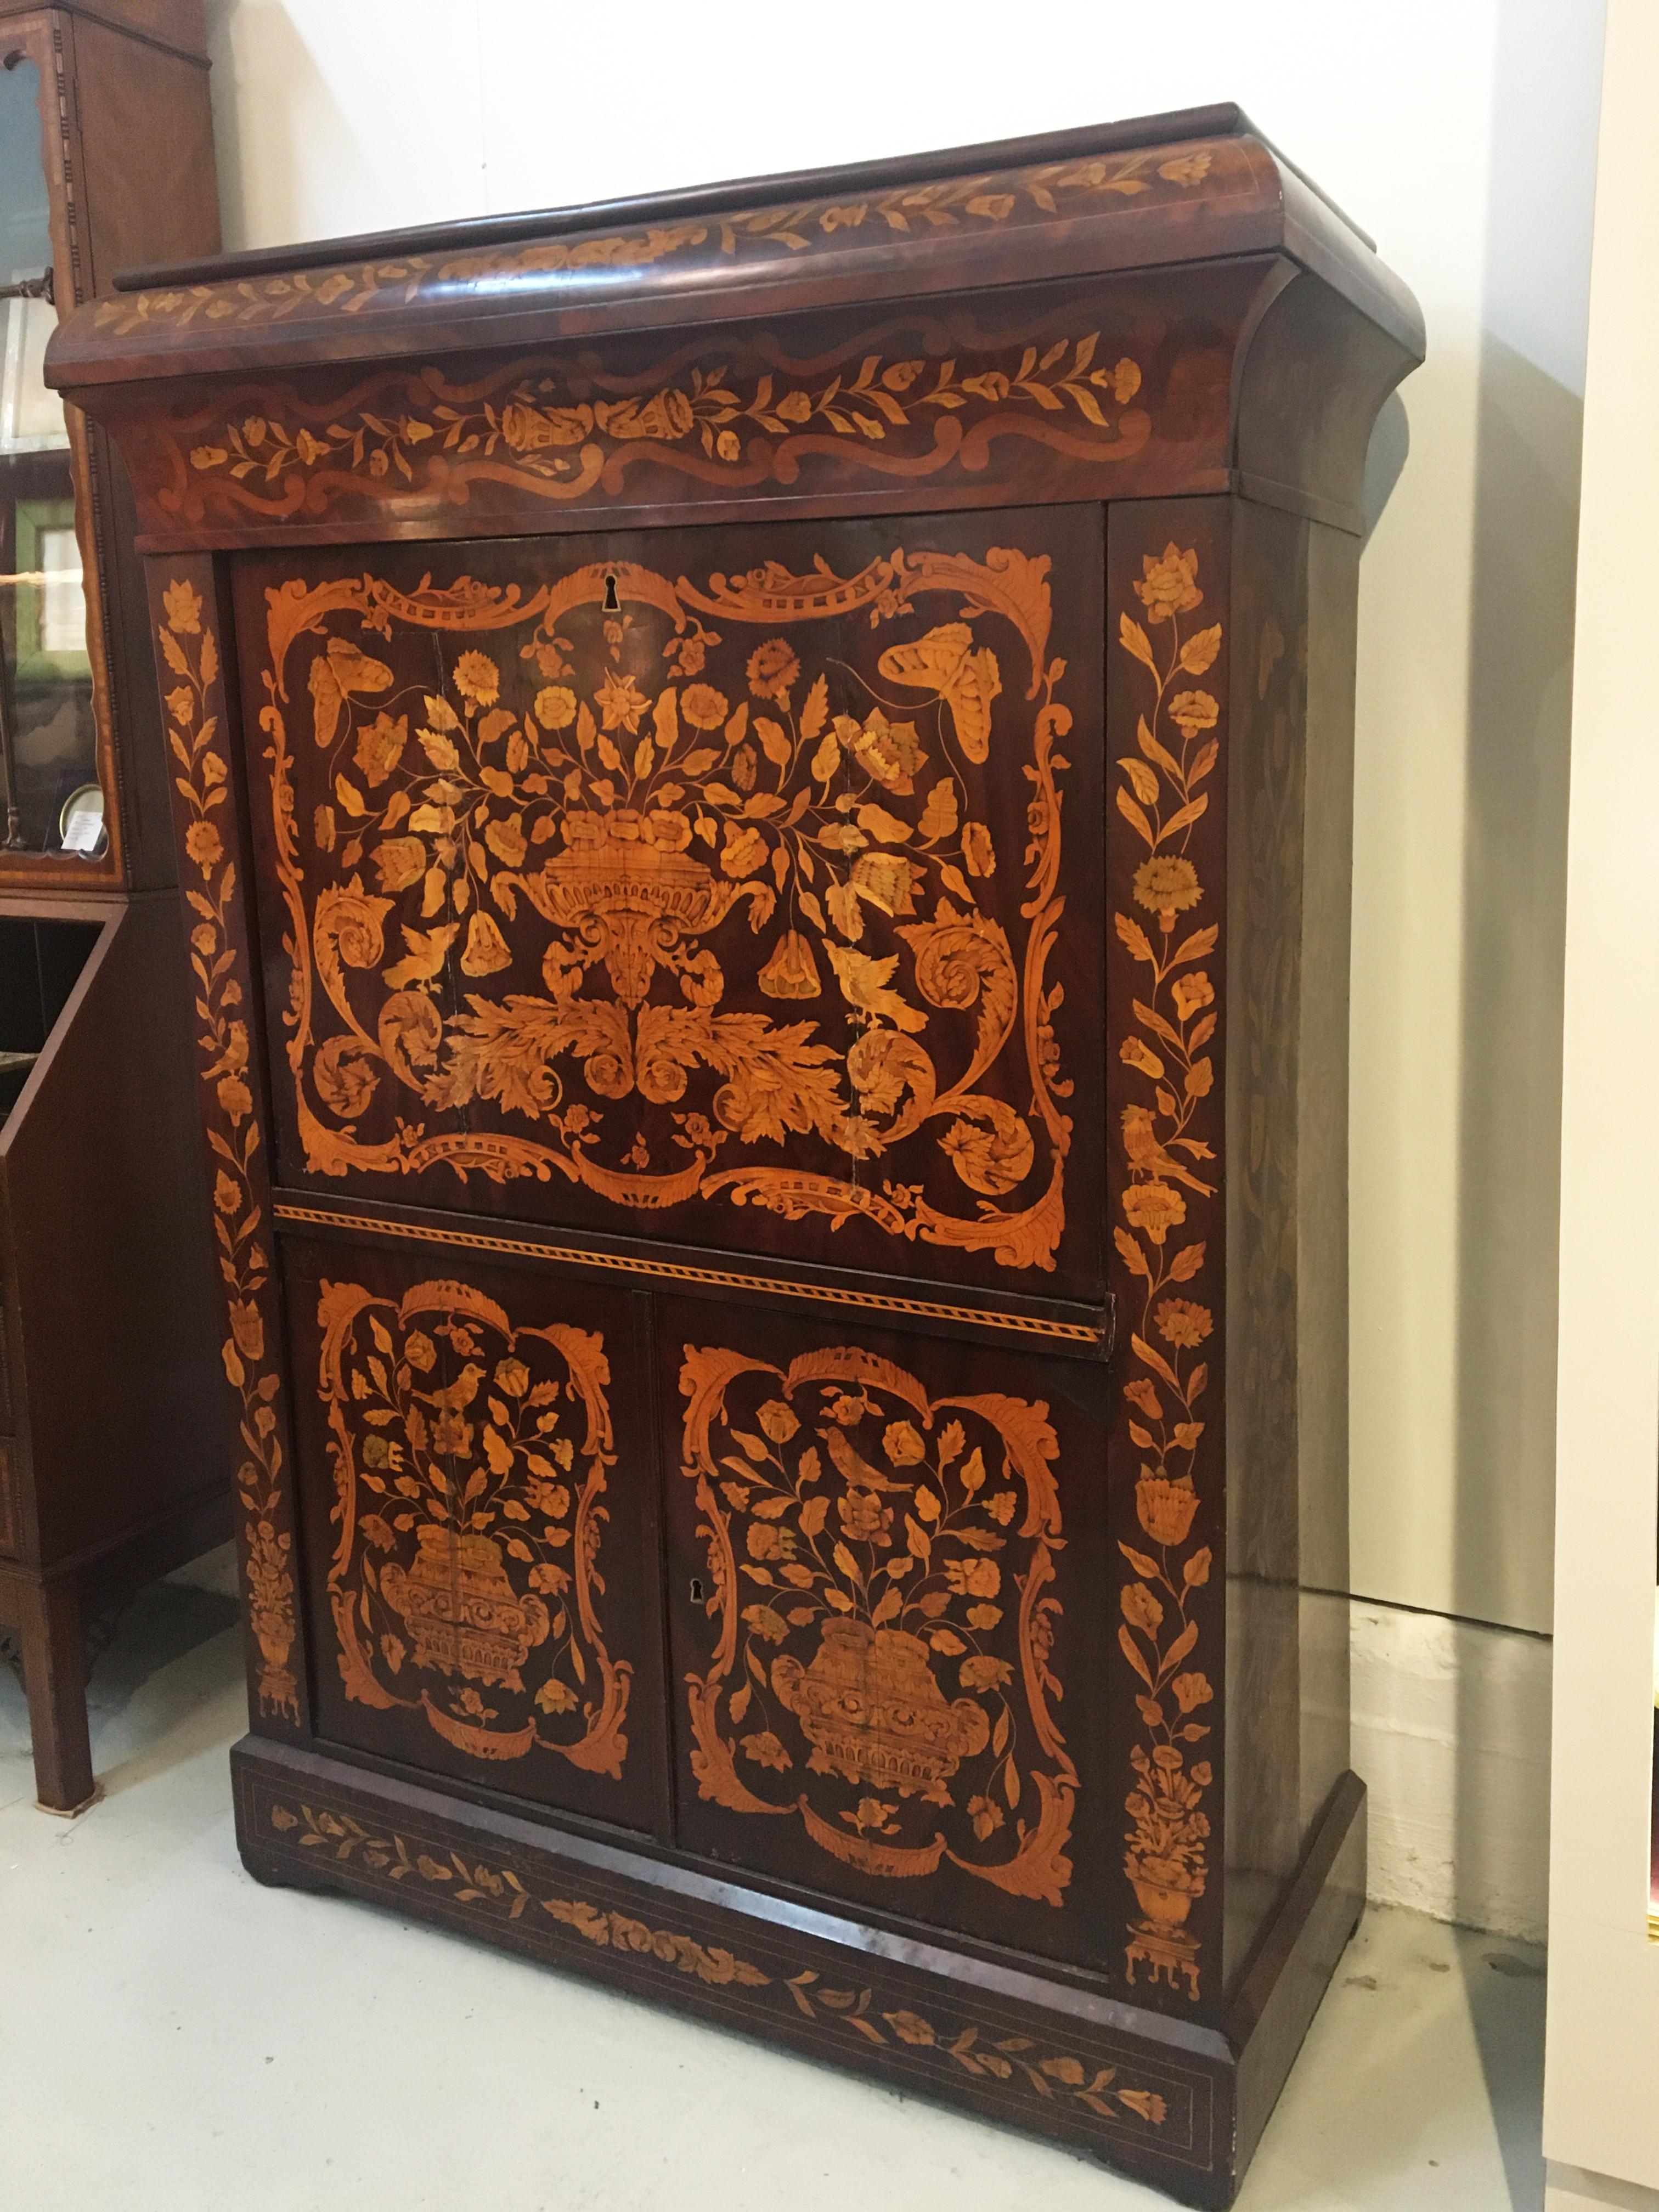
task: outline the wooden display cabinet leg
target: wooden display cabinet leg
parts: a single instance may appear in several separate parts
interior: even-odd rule
[[[100,1794],[93,1773],[86,1698],[87,1671],[79,1595],[71,1583],[43,1585],[25,1584],[16,1592],[22,1669],[29,1713],[39,1808],[70,1818],[88,1808]]]

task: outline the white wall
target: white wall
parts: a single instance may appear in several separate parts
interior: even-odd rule
[[[1188,0],[1177,9],[1103,0],[705,15],[653,0],[583,6],[518,0],[210,0],[228,240],[251,245],[836,161],[1233,98],[1364,225],[1424,305],[1431,356],[1378,426],[1378,479],[1410,453],[1365,558],[1361,621],[1353,1036],[1353,1589],[1370,1600],[1539,1632],[1549,1626],[1562,910],[1572,572],[1601,6],[1588,0]],[[1401,1680],[1409,1703],[1417,1632],[1401,1625]]]
[[[1655,1604],[1656,1465],[1659,1459],[1659,702],[1625,679],[1628,609],[1649,609],[1659,592],[1659,551],[1648,520],[1659,492],[1659,434],[1649,368],[1659,330],[1652,278],[1659,259],[1659,147],[1652,121],[1659,86],[1659,11],[1650,0],[1610,0],[1589,346],[1578,599],[1580,644],[1573,707],[1562,1175],[1555,1740],[1548,1928],[1552,1948],[1544,2112],[1552,2212],[1602,2203],[1659,2209],[1659,1948],[1649,1935],[1653,1720],[1648,1696]]]

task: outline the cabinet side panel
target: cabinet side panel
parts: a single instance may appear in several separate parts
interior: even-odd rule
[[[1348,1130],[1355,672],[1359,539],[1327,526],[1313,525],[1308,532],[1310,647],[1304,884],[1297,1260],[1298,1279],[1299,1570],[1303,1666],[1301,1820],[1304,1838],[1350,1758],[1347,1591],[1349,1574]]]
[[[204,68],[86,16],[75,24],[76,101],[80,128],[92,291],[109,295],[116,272],[137,264],[185,258],[216,252],[220,234],[208,72]],[[165,143],[166,191],[155,190],[160,142]]]
[[[1312,1826],[1348,1759],[1346,1605],[1339,1595],[1346,1574],[1346,1030],[1352,787],[1353,541],[1342,533],[1242,501],[1235,510],[1231,999],[1235,1012],[1230,1060],[1229,1657],[1234,1692],[1229,1709],[1228,1955],[1230,1975],[1243,1960],[1297,1865]]]
[[[1228,1709],[1227,1945],[1229,1977],[1245,1955],[1297,1862],[1299,1680],[1297,1602],[1297,1098],[1307,636],[1305,522],[1242,501],[1234,508],[1230,1003],[1233,1011],[1229,1060],[1229,1662],[1232,1693]]]

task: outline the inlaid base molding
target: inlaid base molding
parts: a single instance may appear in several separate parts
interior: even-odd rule
[[[1081,1973],[1035,1974],[1027,1966],[799,1905],[682,1856],[659,1857],[479,1806],[317,1753],[250,1735],[232,1751],[238,1841],[245,1864],[261,1882],[355,1894],[825,2061],[1066,2145],[1198,2207],[1228,2207],[1327,1982],[1364,1908],[1364,1787],[1350,1774],[1337,1786],[1280,1913],[1268,1926],[1219,2031],[1109,1998]]]

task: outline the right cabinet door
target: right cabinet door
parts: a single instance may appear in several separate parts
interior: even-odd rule
[[[665,1431],[678,1440],[678,1468],[669,1470],[669,1607],[680,1838],[688,1848],[869,1907],[1051,1956],[1105,1964],[1116,1879],[1103,1692],[1114,1635],[1102,1598],[1108,1589],[1103,1367],[993,1353],[976,1345],[864,1333],[690,1303],[659,1310]]]

